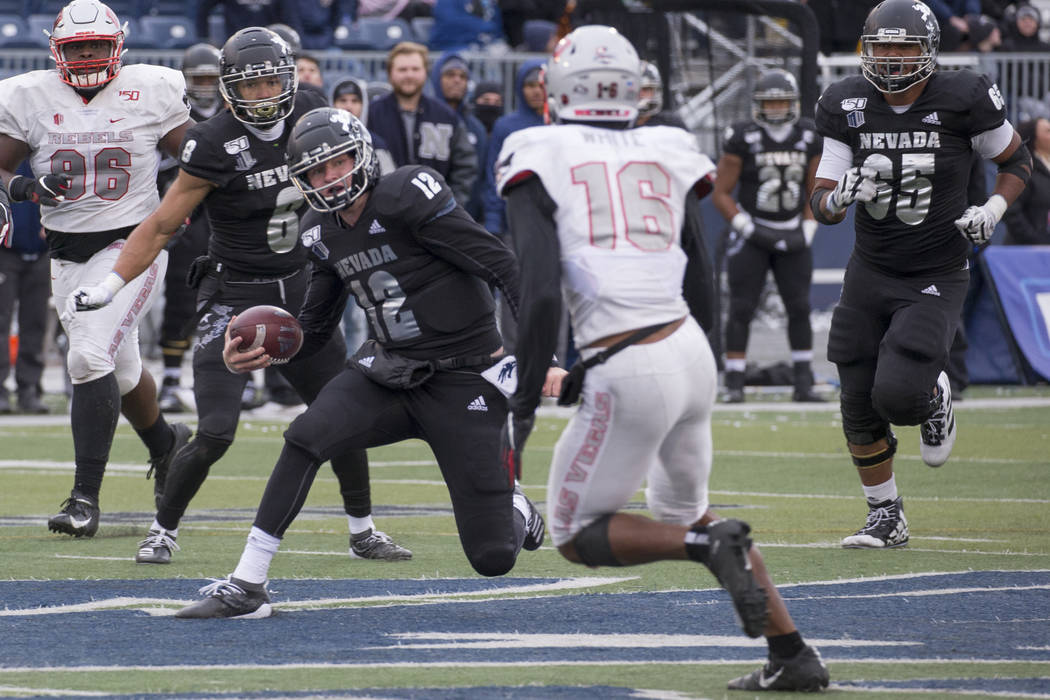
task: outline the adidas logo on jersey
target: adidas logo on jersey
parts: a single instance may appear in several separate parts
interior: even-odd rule
[[[941,296],[940,292],[935,285],[932,284],[922,290],[921,289],[921,293],[926,295],[937,296],[937,297]]]
[[[467,409],[470,411],[475,411],[488,412],[488,407],[483,396],[479,395],[478,397],[471,401],[468,405]]]
[[[937,112],[936,111],[929,114],[921,120],[922,123],[934,125],[941,125]]]
[[[374,362],[375,358],[374,356],[368,356],[358,360],[358,364],[366,367],[370,368]]]
[[[371,224],[368,231],[369,235],[375,235],[387,232],[386,230],[378,221],[374,219]]]

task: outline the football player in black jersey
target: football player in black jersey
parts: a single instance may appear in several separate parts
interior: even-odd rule
[[[201,590],[207,597],[175,614],[183,618],[265,617],[272,613],[264,581],[283,534],[301,508],[320,464],[337,452],[416,438],[425,440],[432,449],[449,491],[462,547],[475,571],[489,577],[510,572],[521,548],[536,550],[544,539],[544,520],[515,483],[513,471],[500,462],[500,429],[508,411],[504,394],[479,373],[495,364],[503,352],[489,285],[499,286],[516,310],[519,285],[513,253],[467,214],[439,174],[427,166],[409,165],[381,177],[368,130],[347,111],[324,107],[308,113],[296,125],[287,148],[290,174],[313,210],[304,217],[302,234],[314,265],[307,297],[299,316],[304,332],[304,345],[290,365],[314,363],[315,352],[331,343],[349,295],[367,312],[371,338],[285,432],[285,446],[271,476],[240,560],[231,576]],[[268,360],[261,347],[241,353],[238,340],[227,339],[225,358],[231,372],[250,371]],[[549,394],[559,389],[562,370],[548,372]]]
[[[185,283],[192,260],[207,253],[207,243],[210,232],[203,208],[198,207],[191,215],[185,230],[173,239],[168,247],[169,257],[165,278],[164,303],[159,342],[163,358],[164,374],[158,398],[160,409],[165,412],[182,412],[188,410],[177,392],[181,382],[183,358],[193,338],[187,327],[194,315],[196,292]],[[197,123],[212,117],[225,106],[218,93],[220,51],[206,42],[188,46],[183,55],[181,69],[186,81],[191,118]],[[178,174],[178,161],[174,158],[167,158],[161,163],[158,174],[158,191],[163,195]]]
[[[815,122],[825,142],[811,203],[817,219],[828,224],[842,221],[847,207],[856,202],[856,240],[830,330],[827,357],[839,367],[843,429],[869,505],[867,521],[861,529],[841,542],[846,548],[904,547],[910,535],[892,470],[897,443],[890,425],[920,425],[920,454],[928,465],[938,467],[948,459],[956,436],[949,381],[944,369],[969,280],[967,256],[972,246],[986,243],[1005,210],[1023,189],[1031,173],[1031,156],[1006,118],[1004,102],[997,86],[986,76],[966,70],[936,72],[939,26],[931,10],[919,0],[884,0],[869,13],[861,36],[863,76],[848,77],[828,87],[819,100]],[[972,152],[998,164],[994,192],[983,205],[965,206]]]
[[[296,100],[296,68],[287,44],[269,29],[251,26],[234,34],[221,50],[219,90],[229,109],[191,128],[181,146],[180,171],[157,210],[133,231],[111,274],[120,279],[133,279],[166,244],[172,231],[202,202],[211,228],[207,258],[196,261],[194,272],[199,320],[193,363],[198,426],[196,436],[173,460],[163,498],[145,540],[140,543],[136,561],[143,563],[169,563],[174,548],[179,521],[213,465],[233,443],[241,407],[241,397],[248,375],[229,373],[222,358],[224,332],[232,316],[249,307],[266,303],[297,313],[303,301],[309,277],[307,253],[299,238],[303,197],[290,178],[283,151],[296,118],[325,102],[304,91]],[[330,454],[351,526],[351,556],[394,560],[410,558],[411,554],[377,529],[372,521],[366,451],[349,448]],[[340,337],[332,337],[308,363],[281,366],[281,371],[306,402],[312,401],[324,384],[341,370],[347,353]],[[108,302],[105,286],[78,290],[81,309],[97,308]]]
[[[725,336],[725,368],[726,402],[744,402],[744,374],[750,325],[758,306],[768,273],[771,269],[788,318],[788,337],[794,369],[793,400],[802,402],[823,401],[813,392],[812,353],[813,338],[809,298],[813,267],[811,244],[817,225],[807,202],[820,154],[820,140],[810,119],[800,119],[799,91],[794,76],[783,69],[770,69],[758,79],[753,95],[753,121],[736,124],[727,129],[723,154],[719,161],[712,202],[731,226],[727,257],[729,305]],[[739,182],[740,187],[736,202],[731,194]]]

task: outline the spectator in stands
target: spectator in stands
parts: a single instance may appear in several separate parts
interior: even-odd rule
[[[44,367],[44,349],[50,293],[50,260],[40,223],[39,205],[28,201],[12,203],[12,222],[5,241],[0,247],[0,414],[9,414],[14,410],[5,384],[14,363],[18,412],[30,414],[44,414],[50,411],[42,401],[41,379]],[[13,349],[10,336],[15,301],[18,305],[18,341]],[[34,177],[26,160],[15,173],[27,178]]]
[[[808,5],[816,16],[820,35],[820,51],[825,54],[838,53],[858,53],[858,37],[861,33],[865,19],[870,11],[881,0],[801,0],[802,4]]]
[[[300,84],[306,83],[323,88],[324,83],[323,76],[318,59],[309,54],[302,53],[298,53],[296,60],[297,73]]]
[[[1031,178],[1019,197],[1007,210],[1004,219],[1006,226],[1006,234],[1003,240],[1004,245],[1050,245],[1050,120],[1041,117],[1020,123],[1016,129],[1033,155],[1033,170]]]
[[[495,0],[436,0],[433,9],[434,22],[428,44],[433,50],[493,50],[506,49],[499,6]]]
[[[1005,52],[1034,52],[1045,53],[1050,52],[1050,44],[1042,40],[1039,35],[1041,24],[1040,14],[1038,9],[1029,4],[1020,4],[1016,7],[1010,20],[1004,24],[1003,37],[999,50]]]
[[[298,6],[302,27],[301,42],[304,49],[313,51],[329,49],[333,44],[333,33],[337,27],[350,21],[356,5],[355,0],[299,0]]]
[[[480,82],[475,87],[472,98],[474,116],[484,125],[487,135],[491,133],[495,123],[503,114],[503,97],[502,88],[498,82]],[[484,159],[484,154],[479,152],[479,160]]]
[[[427,78],[429,52],[426,46],[413,42],[400,42],[389,51],[387,62],[387,75],[392,91],[370,103],[367,125],[370,131],[384,139],[397,166],[416,164],[429,166],[441,174],[461,205],[469,200],[475,179],[478,175],[478,156],[469,139],[468,131],[462,119],[441,100],[422,94]]]
[[[298,0],[253,0],[247,3],[240,0],[199,0],[196,13],[196,30],[199,37],[209,37],[208,18],[215,8],[220,8],[224,16],[225,28],[224,40],[245,27],[258,26],[264,27],[276,23],[284,23],[298,33],[302,32]]]
[[[941,30],[940,51],[948,51],[969,50],[961,45],[971,32],[971,23],[975,23],[981,12],[981,0],[928,0],[927,5],[933,12],[937,19]]]
[[[431,74],[431,82],[435,96],[444,100],[446,104],[462,118],[467,130],[468,137],[480,161],[485,151],[488,133],[483,123],[472,114],[468,93],[470,82],[469,66],[459,53],[448,52],[437,60]],[[475,177],[470,197],[464,207],[475,220],[482,221],[482,193],[484,186],[484,178]]]
[[[504,34],[509,45],[518,48],[526,43],[525,34],[525,25],[527,21],[543,20],[557,24],[566,10],[566,0],[499,0],[498,4],[502,18]]]
[[[992,18],[983,15],[967,16],[969,32],[959,46],[959,50],[983,53],[987,53],[999,49],[1002,42],[1002,35],[999,26]]]
[[[515,84],[518,103],[516,110],[497,119],[490,135],[483,166],[483,175],[486,180],[484,199],[485,228],[494,234],[501,235],[507,231],[505,204],[497,193],[494,169],[496,160],[506,138],[510,133],[526,128],[544,124],[544,108],[546,101],[546,92],[539,75],[544,64],[544,59],[533,59],[522,64],[518,70]]]

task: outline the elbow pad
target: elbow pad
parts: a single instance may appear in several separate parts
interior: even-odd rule
[[[1032,170],[1032,158],[1030,153],[1025,144],[1021,143],[1009,158],[1004,162],[997,164],[999,174],[1010,174],[1015,176],[1022,180],[1022,182],[1027,183],[1031,176]]]

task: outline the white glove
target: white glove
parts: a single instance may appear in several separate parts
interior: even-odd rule
[[[825,206],[833,215],[837,215],[844,211],[849,205],[856,201],[865,202],[872,202],[877,196],[877,186],[875,180],[877,173],[874,169],[866,167],[854,167],[846,171],[843,175],[834,191],[827,197]]]
[[[733,230],[746,240],[754,233],[755,227],[751,217],[747,212],[741,210],[733,217],[730,223]]]
[[[801,225],[802,230],[806,246],[810,247],[817,231],[818,223],[815,219],[803,219]]]
[[[981,206],[971,206],[965,210],[962,216],[954,222],[962,234],[975,245],[980,245],[988,241],[994,232],[996,226],[1008,207],[1006,200],[1000,194],[994,194]]]
[[[99,285],[87,287],[78,287],[67,299],[65,311],[66,318],[71,318],[78,311],[94,310],[108,305],[115,295],[125,284],[124,280],[116,273],[111,271]]]

